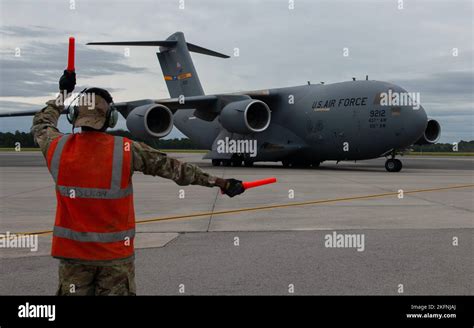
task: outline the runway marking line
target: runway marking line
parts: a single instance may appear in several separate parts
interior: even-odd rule
[[[186,219],[199,217],[231,214],[254,211],[267,210],[290,207],[313,205],[331,203],[347,201],[368,199],[375,198],[380,198],[388,196],[398,195],[400,193],[398,192],[390,192],[377,194],[356,196],[339,198],[318,200],[299,202],[294,202],[282,204],[270,205],[254,207],[209,212],[205,212],[190,214],[153,218],[136,221],[136,224],[144,224],[162,221],[167,221],[181,219]],[[462,185],[425,189],[403,191],[403,195],[410,194],[458,189],[474,187],[474,184],[469,184],[467,185]],[[27,232],[21,233],[14,233],[17,235],[40,235],[53,233],[51,229],[46,231]]]

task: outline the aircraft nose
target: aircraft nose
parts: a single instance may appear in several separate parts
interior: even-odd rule
[[[410,140],[414,143],[422,136],[426,128],[428,120],[427,115],[423,107],[420,105],[418,109],[412,107],[406,108],[410,114],[407,118],[406,125]]]

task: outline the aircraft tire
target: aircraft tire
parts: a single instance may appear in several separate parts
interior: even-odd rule
[[[225,159],[227,160],[222,160],[223,167],[224,166],[228,167],[231,166],[231,160],[229,160]]]
[[[385,163],[385,167],[388,172],[399,172],[402,168],[402,163],[400,160],[396,159],[388,159]]]
[[[311,167],[311,163],[309,162],[303,161],[305,162],[295,162],[290,165],[293,167],[302,169]]]
[[[231,163],[232,161],[232,166],[237,167],[243,166],[242,165],[242,161],[240,160],[232,160]]]
[[[244,161],[244,166],[247,167],[252,167],[254,163],[253,161]]]
[[[395,159],[396,165],[396,172],[400,172],[403,166],[402,162],[398,159]]]

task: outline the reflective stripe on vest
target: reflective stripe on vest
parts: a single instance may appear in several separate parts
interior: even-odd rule
[[[106,243],[124,241],[127,237],[130,239],[134,238],[135,234],[135,229],[132,229],[124,231],[107,233],[87,232],[80,232],[69,229],[63,227],[55,226],[53,233],[54,236],[83,242],[93,242]]]
[[[50,171],[52,175],[55,182],[57,183],[59,169],[59,165],[60,159],[64,146],[70,135],[65,135],[61,137],[60,138],[54,151],[50,166]]]
[[[114,145],[112,165],[112,172],[111,185],[109,189],[95,188],[89,188],[70,186],[66,186],[58,185],[59,164],[64,147],[70,135],[65,135],[60,138],[54,151],[50,166],[51,173],[56,183],[56,188],[61,195],[66,197],[83,198],[110,199],[116,199],[125,197],[131,194],[133,190],[131,183],[126,189],[121,189],[122,170],[123,162],[123,137],[114,137]]]
[[[72,135],[64,135],[54,140],[53,148],[47,152],[47,163],[56,186],[57,208],[52,243],[52,256],[58,258],[66,258],[90,261],[106,261],[130,257],[134,254],[135,220],[133,201],[132,173],[133,157],[129,149],[129,139],[95,132]]]
[[[56,190],[57,189],[61,196],[70,197],[72,198],[72,195],[74,195],[74,198],[84,198],[107,199],[116,199],[125,197],[131,194],[133,190],[132,186],[130,185],[124,189],[112,190],[96,188],[69,187],[63,186],[56,186]]]

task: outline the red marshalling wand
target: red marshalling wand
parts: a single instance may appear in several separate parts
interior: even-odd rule
[[[75,41],[74,37],[70,37],[69,40],[68,61],[67,70],[67,71],[71,72],[75,71],[75,63],[74,65],[75,59]]]
[[[264,185],[273,183],[277,182],[277,179],[274,177],[270,177],[272,178],[269,178],[258,180],[246,182],[243,182],[243,186],[245,190],[252,188],[258,187]]]
[[[246,190],[252,188],[258,187],[264,185],[273,183],[277,182],[277,179],[273,177],[269,178],[246,182],[242,182],[243,186],[244,189]],[[221,194],[225,194],[224,193],[221,189]]]

